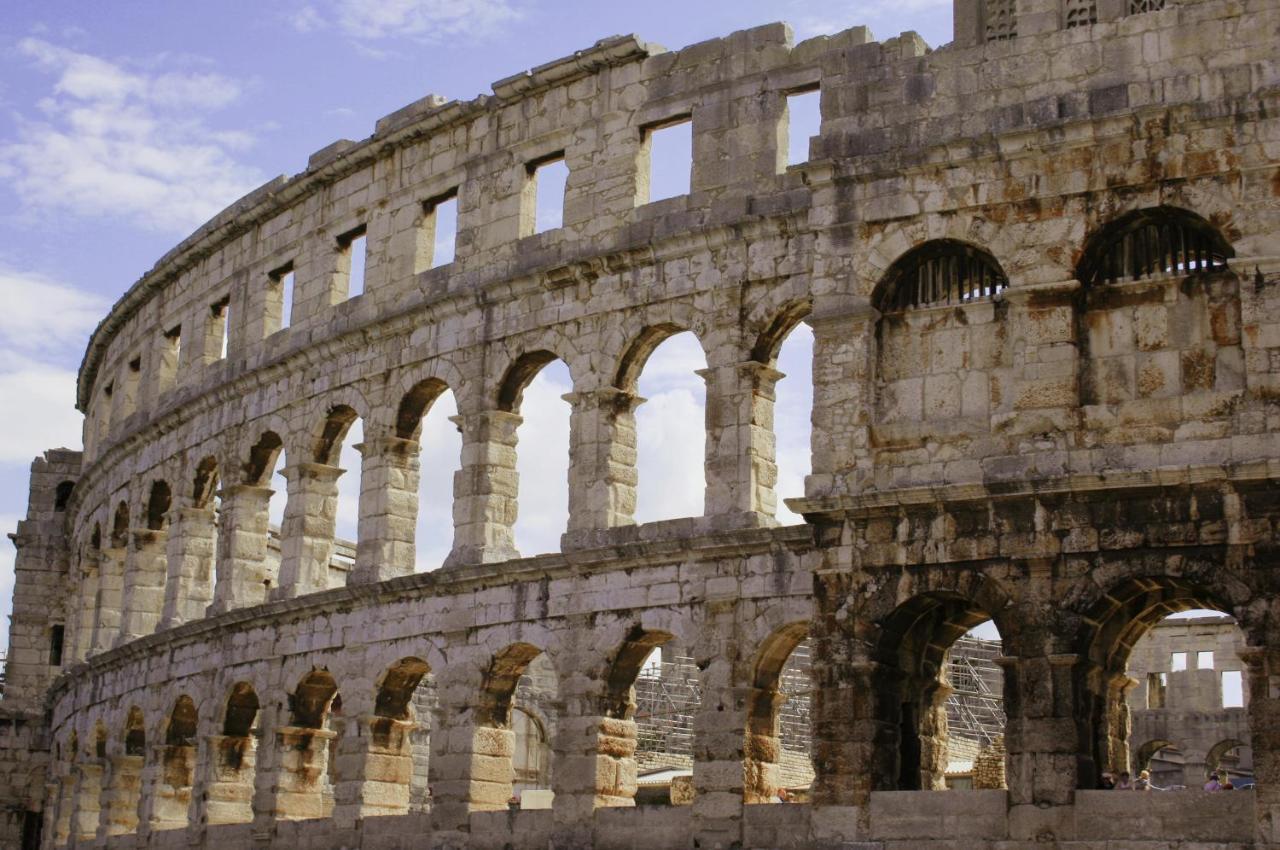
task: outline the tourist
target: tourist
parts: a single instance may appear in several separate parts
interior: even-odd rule
[[[1203,786],[1203,791],[1215,792],[1223,789],[1223,785],[1220,783],[1219,778],[1216,774],[1210,774],[1209,779]]]
[[[1116,786],[1114,775],[1109,771],[1103,773],[1100,782],[1100,788],[1103,790],[1113,790]]]
[[[1131,777],[1129,771],[1122,771],[1119,780],[1115,786],[1115,790],[1132,790],[1133,786],[1131,781]]]
[[[777,801],[780,803],[789,803],[789,797],[788,792],[786,788],[779,788],[777,794]]]
[[[1133,786],[1134,790],[1144,791],[1148,791],[1152,789],[1149,770],[1145,770],[1140,771],[1139,775]]]

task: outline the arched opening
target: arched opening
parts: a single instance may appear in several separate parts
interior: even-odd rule
[[[1082,787],[1099,787],[1143,768],[1130,761],[1138,754],[1129,743],[1172,742],[1181,758],[1180,765],[1167,744],[1149,757],[1166,756],[1156,764],[1156,785],[1199,787],[1209,778],[1208,752],[1216,743],[1228,737],[1249,740],[1247,712],[1243,707],[1223,709],[1223,673],[1243,671],[1244,635],[1228,613],[1228,593],[1184,579],[1167,576],[1142,576],[1109,589],[1086,614],[1087,629],[1082,633],[1081,653],[1088,661],[1076,672],[1082,715],[1079,721],[1090,748],[1092,770],[1078,777]],[[1218,714],[1221,722],[1205,723],[1205,712]],[[1247,704],[1248,694],[1242,692],[1240,702]]]
[[[1000,637],[989,612],[997,600],[972,599],[952,592],[923,593],[903,603],[879,624],[879,634],[875,646],[875,659],[885,669],[886,692],[876,703],[877,719],[892,750],[881,754],[872,777],[874,790],[940,790],[946,788],[1005,788],[1003,678],[994,660],[1000,655]]]
[[[383,674],[376,693],[374,715],[370,720],[367,765],[377,765],[377,770],[364,773],[361,816],[405,814],[414,810],[415,791],[422,791],[421,777],[425,777],[431,724],[430,703],[424,704],[424,697],[434,696],[434,686],[430,679],[429,665],[418,657],[407,657],[395,663]],[[418,756],[424,759],[420,770],[416,762]]]
[[[163,481],[155,481],[152,485],[146,508],[146,526],[149,531],[161,531],[166,528],[168,521],[168,515],[172,501],[171,490],[168,484]]]
[[[190,509],[181,509],[175,513],[182,526],[176,537],[170,540],[170,571],[173,559],[178,559],[177,584],[166,587],[166,603],[164,624],[173,625],[203,617],[213,597],[214,576],[224,543],[219,534],[221,507],[219,468],[216,458],[207,455],[197,463],[191,482]]]
[[[259,699],[253,686],[247,682],[238,682],[233,685],[226,702],[221,734],[211,740],[212,775],[206,787],[206,819],[209,824],[247,823],[253,820],[252,802],[257,754]]]
[[[876,359],[877,395],[875,418],[883,445],[914,448],[942,422],[950,432],[958,429],[979,432],[989,429],[993,406],[1012,403],[991,389],[991,371],[1011,364],[1001,327],[1006,306],[995,297],[1008,286],[1007,278],[993,255],[974,245],[945,238],[924,243],[903,255],[890,266],[873,293],[873,303],[882,315],[876,326]]]
[[[1159,206],[1130,212],[1106,224],[1089,237],[1077,268],[1077,279],[1086,286],[1091,287],[1164,276],[1180,277],[1222,268],[1235,253],[1230,244],[1213,225],[1192,211],[1169,206]]]
[[[333,788],[341,778],[334,760],[334,741],[342,736],[345,726],[337,683],[327,669],[317,668],[306,674],[288,697],[289,725],[276,730],[277,764],[274,817],[285,820],[322,818],[332,816],[334,800]]]
[[[331,548],[322,583],[317,576],[316,586],[307,585],[307,590],[344,586],[354,565],[358,541],[360,504],[363,473],[363,459],[360,447],[364,439],[363,422],[355,410],[347,405],[337,405],[329,410],[314,449],[314,462],[323,466],[336,467],[336,479],[320,474],[304,478],[305,486],[295,487],[306,502],[307,519],[303,533],[309,538],[328,536]],[[336,498],[336,506],[331,521],[323,512],[323,506]]]
[[[55,491],[54,511],[61,512],[65,511],[74,490],[74,481],[63,481],[58,484]]]
[[[104,818],[108,835],[124,835],[134,833],[138,827],[140,806],[142,798],[142,777],[147,751],[147,746],[144,715],[140,707],[134,706],[128,710],[122,732],[122,755],[112,756],[108,782],[109,793],[103,797],[108,810]]]
[[[770,803],[778,801],[807,801],[814,774],[811,752],[811,703],[810,647],[807,622],[790,624],[776,631],[766,639],[757,656],[749,702],[744,754],[744,802],[749,803]]]
[[[812,371],[814,352],[813,330],[805,321],[811,309],[809,302],[803,301],[792,305],[777,316],[759,340],[753,352],[753,360],[776,372],[761,375],[756,404],[761,408],[752,416],[752,424],[763,430],[761,444],[756,446],[755,461],[765,467],[758,475],[763,479],[772,472],[774,497],[773,513],[783,525],[799,523],[804,519],[789,509],[784,499],[805,496],[805,477],[812,471],[811,446],[813,395]],[[768,450],[772,449],[774,470],[767,470]]]
[[[551,790],[553,769],[549,741],[554,729],[559,687],[555,669],[542,651],[527,643],[516,643],[495,654],[484,676],[476,717],[478,725],[488,731],[476,734],[473,751],[476,756],[504,759],[510,767],[491,782],[472,780],[481,788],[473,793],[472,810],[503,808],[508,801],[517,801],[522,808],[549,808],[553,797]],[[501,730],[502,735],[495,735],[493,730]]]
[[[1245,645],[1244,635],[1233,619],[1214,610],[1190,608],[1151,621],[1152,614],[1139,618],[1149,624],[1127,651],[1122,648],[1118,654],[1125,655],[1124,705],[1106,718],[1118,733],[1134,743],[1130,765],[1104,765],[1121,784],[1124,770],[1131,769],[1135,781],[1144,769],[1153,788],[1200,788],[1221,772],[1242,784],[1252,784],[1253,768],[1247,708],[1247,697],[1241,655]]]
[[[74,825],[73,820],[76,804],[76,784],[77,780],[76,767],[78,760],[78,736],[73,730],[65,748],[60,751],[55,747],[54,757],[59,781],[51,800],[56,809],[54,824],[54,845],[59,846],[66,845],[70,840]]]
[[[93,647],[95,652],[102,652],[111,648],[120,633],[123,615],[126,552],[128,545],[130,526],[130,511],[127,503],[122,500],[116,506],[106,547],[101,553],[99,581],[95,603],[95,632]]]
[[[560,537],[566,529],[568,517],[568,489],[570,408],[563,396],[573,391],[572,381],[567,365],[549,350],[526,353],[510,368],[499,392],[499,410],[519,414],[522,420],[513,439],[523,441],[524,450],[516,449],[517,508],[514,512],[513,536],[517,550],[524,556],[560,551]]]
[[[101,814],[101,801],[107,751],[107,729],[99,720],[95,725],[90,745],[92,749],[86,758],[78,765],[79,771],[73,829],[75,836],[82,841],[92,841],[96,836]]]
[[[415,571],[429,571],[442,565],[453,546],[453,490],[455,477],[461,467],[462,439],[452,418],[457,416],[456,400],[452,391],[441,380],[427,379],[415,385],[402,400],[397,413],[396,437],[417,442],[419,455],[415,528]]]
[[[705,354],[695,334],[675,325],[657,325],[643,330],[624,356],[615,381],[618,389],[637,394],[645,401],[635,412],[636,454],[636,521],[640,523],[703,515],[706,486],[706,384],[700,372],[707,368]]]
[[[197,744],[198,716],[194,701],[187,694],[177,697],[166,726],[164,744],[157,753],[161,761],[160,770],[151,790],[151,808],[150,827],[156,831],[186,828],[193,786]]]
[[[282,473],[286,460],[282,439],[274,431],[265,431],[251,448],[241,471],[243,488],[229,487],[221,505],[220,550],[218,565],[219,572],[215,589],[215,601],[230,609],[265,601],[269,591],[277,586],[281,559],[280,535],[287,499],[287,490]]]

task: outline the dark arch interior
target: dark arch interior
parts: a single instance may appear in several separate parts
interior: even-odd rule
[[[151,530],[162,530],[167,522],[167,517],[171,504],[171,493],[169,485],[163,481],[155,481],[152,486],[147,507],[147,528]]]
[[[313,456],[316,463],[325,464],[335,464],[343,440],[351,427],[359,417],[354,409],[345,405],[337,405],[330,409],[314,445]]]
[[[445,382],[432,378],[419,382],[403,397],[397,410],[396,425],[396,435],[403,439],[415,440],[420,438],[423,419],[431,406],[448,388]]]
[[[968,243],[950,239],[937,239],[925,243],[909,251],[891,265],[878,286],[872,300],[876,309],[883,313],[896,312],[916,307],[966,303],[991,297],[1008,286],[1008,280],[998,262],[989,252]]]
[[[125,754],[132,756],[144,756],[146,744],[144,716],[139,708],[133,707],[129,712],[126,723],[125,736]]]
[[[289,707],[291,714],[291,725],[301,728],[318,729],[323,728],[328,711],[332,704],[336,709],[337,689],[336,680],[327,670],[319,669],[307,674],[299,684],[294,693],[289,695]]]
[[[540,350],[523,354],[509,369],[500,388],[498,399],[499,409],[506,412],[517,412],[521,407],[524,391],[540,370],[550,363],[560,358],[551,351]]]
[[[111,545],[115,548],[126,548],[128,541],[128,533],[130,520],[128,505],[122,500],[117,506],[113,519],[111,538]]]
[[[206,457],[198,463],[193,481],[192,498],[194,506],[198,508],[205,508],[218,486],[218,479],[217,460],[211,457]]]
[[[245,484],[261,486],[268,483],[265,479],[269,476],[274,467],[277,456],[283,445],[281,438],[275,432],[266,431],[250,450],[248,458],[243,468]]]
[[[1192,274],[1222,267],[1235,252],[1224,237],[1212,224],[1191,211],[1169,206],[1160,206],[1130,212],[1104,225],[1088,239],[1077,267],[1077,279],[1088,287],[1164,274]]]
[[[673,640],[673,634],[664,631],[644,629],[637,625],[629,633],[610,666],[604,700],[603,712],[606,716],[617,719],[629,719],[634,711],[631,689],[645,662],[654,649]]]
[[[792,331],[809,316],[812,310],[812,301],[807,299],[792,303],[781,311],[759,337],[751,353],[752,360],[772,367],[776,362],[783,343]]]
[[[632,343],[622,358],[615,379],[615,387],[628,392],[634,392],[642,372],[649,358],[661,344],[671,337],[687,331],[687,329],[673,324],[666,323],[645,328]]]
[[[481,725],[505,728],[510,725],[512,704],[517,684],[529,665],[541,652],[537,647],[522,642],[510,646],[495,655],[485,675],[480,704],[476,712]]]
[[[184,747],[195,746],[197,733],[198,721],[197,709],[192,699],[188,696],[182,695],[177,699],[168,723],[165,742],[167,746],[175,746]]]
[[[376,716],[399,720],[407,720],[410,716],[410,707],[415,690],[430,670],[426,662],[418,658],[410,657],[401,660],[391,667],[384,676],[376,697],[375,712]]]
[[[64,511],[70,499],[74,489],[74,482],[70,481],[63,481],[58,484],[55,490],[55,500],[54,507],[55,511],[60,512]]]
[[[260,706],[256,692],[250,683],[240,682],[233,686],[232,691],[228,698],[224,721],[223,734],[229,737],[246,737],[250,735],[254,727]]]

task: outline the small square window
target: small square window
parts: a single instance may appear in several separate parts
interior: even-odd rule
[[[364,293],[367,255],[366,225],[361,225],[338,238],[338,245],[341,256],[339,274],[345,278],[345,296],[348,300]]]
[[[637,194],[637,205],[688,194],[691,190],[693,153],[692,142],[692,119],[685,115],[644,130]]]
[[[1213,651],[1199,651],[1197,654],[1197,669],[1208,670],[1214,668],[1214,655]]]
[[[553,155],[529,164],[526,189],[528,193],[527,202],[530,208],[525,212],[532,224],[532,233],[541,233],[562,227],[567,184],[569,173],[562,151]]]
[[[1221,685],[1222,707],[1227,708],[1244,708],[1243,680],[1241,671],[1224,671],[1221,676]]]
[[[1178,672],[1187,670],[1188,656],[1188,652],[1172,652],[1171,657],[1170,668],[1172,672]]]
[[[419,236],[416,270],[421,271],[449,264],[455,260],[458,217],[458,197],[456,188],[423,203],[422,227]]]
[[[814,88],[791,93],[786,97],[787,117],[787,165],[797,165],[808,161],[810,138],[819,135],[821,130],[820,89]]]

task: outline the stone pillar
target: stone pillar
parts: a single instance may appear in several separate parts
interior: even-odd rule
[[[875,400],[874,388],[876,347],[875,334],[879,313],[864,302],[850,307],[842,305],[820,310],[818,304],[809,322],[814,332],[813,384],[812,472],[806,479],[806,499],[860,492],[869,484],[873,473],[870,460],[870,430]]]
[[[264,785],[259,785],[258,795],[262,797],[262,808],[255,811],[255,821],[288,820],[314,819],[326,816],[324,796],[324,787],[328,762],[329,743],[337,734],[329,730],[287,726],[276,729],[271,765]]]
[[[702,703],[694,719],[693,780],[695,794],[692,804],[693,827],[697,843],[703,847],[728,847],[747,838],[743,830],[743,814],[745,783],[743,751],[748,689],[733,687],[729,679],[731,662],[721,654],[703,674]]]
[[[273,492],[270,488],[244,484],[227,486],[220,492],[221,514],[218,530],[218,560],[214,599],[208,613],[213,614],[260,604],[266,601],[268,589],[274,585],[277,577],[266,563],[269,527],[268,504]]]
[[[773,413],[776,384],[784,375],[761,362],[746,362],[698,371],[706,381],[706,491],[704,513],[708,516],[737,515],[740,519],[736,525],[756,526],[773,524],[776,507],[775,487],[777,475]]]
[[[782,743],[773,720],[785,701],[785,695],[775,689],[769,690],[754,687],[745,691],[743,699],[749,710],[754,709],[757,716],[749,718],[743,746],[743,792],[744,804],[762,804],[775,802],[780,783],[780,763],[782,751]]]
[[[1246,667],[1248,703],[1247,707],[1254,774],[1257,784],[1254,790],[1256,823],[1256,840],[1260,843],[1280,843],[1280,650],[1267,647],[1246,647],[1239,652],[1239,657]]]
[[[567,531],[562,540],[563,548],[593,545],[593,531],[634,524],[637,476],[637,447],[635,411],[644,400],[634,394],[610,387],[591,391],[568,393],[562,397],[572,405],[570,424],[569,518]]]
[[[55,846],[64,846],[68,844],[72,834],[77,775],[70,766],[64,766],[65,773],[55,782],[48,785],[50,801],[56,801],[54,821],[53,839]]]
[[[416,564],[416,547],[415,534],[418,510],[419,464],[420,446],[418,441],[391,436],[368,438],[358,446],[362,456],[356,562],[348,581],[352,583],[372,583],[414,573]]]
[[[154,760],[142,770],[143,796],[138,834],[187,828],[190,822],[189,813],[191,805],[197,753],[195,746],[167,745],[153,746]]]
[[[98,833],[100,840],[110,836],[132,834],[138,827],[144,759],[141,755],[116,755],[108,757],[108,774],[102,798],[100,823]]]
[[[204,766],[205,775],[202,782],[205,802],[205,824],[215,825],[253,822],[253,799],[255,791],[255,772],[257,757],[256,738],[251,735],[242,737],[236,736],[210,735],[205,738],[208,753]]]
[[[559,682],[560,710],[555,738],[552,742],[555,769],[552,778],[554,794],[555,846],[584,846],[592,841],[592,813],[598,808],[634,806],[637,776],[636,749],[636,725],[633,720],[605,716],[600,713],[601,696],[597,691],[604,683],[572,671],[563,671]]]
[[[462,433],[461,469],[454,476],[454,546],[445,566],[499,562],[519,556],[514,544],[513,528],[518,508],[518,476],[516,470],[517,429],[523,420],[518,414],[494,410],[451,417]]]
[[[103,776],[104,772],[102,763],[95,760],[78,765],[74,768],[78,773],[76,788],[76,798],[71,831],[77,842],[84,843],[92,842],[96,837],[102,813]]]
[[[71,660],[77,662],[85,660],[92,650],[95,633],[95,617],[102,565],[102,556],[100,552],[90,550],[80,558],[80,585],[77,591],[77,607],[74,613],[73,625],[68,636],[67,645],[71,653]]]
[[[94,623],[94,632],[92,644],[92,654],[101,653],[111,648],[120,632],[124,582],[125,548],[104,548],[101,556],[98,588],[95,602]]]
[[[164,606],[160,629],[168,629],[186,622],[202,618],[213,599],[213,576],[216,554],[217,516],[214,509],[188,506],[176,510],[168,538],[167,553],[167,575]]]
[[[504,811],[513,793],[514,733],[508,729],[474,725],[469,719],[471,712],[460,714],[441,706],[435,710],[429,767],[432,801],[431,818],[433,832],[444,845],[448,845],[450,835],[465,833],[469,828],[469,816],[472,811]]]
[[[338,743],[339,781],[334,790],[335,803],[333,819],[338,828],[350,829],[363,817],[409,814],[410,808],[410,789],[413,772],[412,749],[410,735],[416,724],[412,721],[365,715],[357,720],[358,735],[345,735]]]
[[[130,532],[131,543],[126,556],[122,623],[117,645],[125,643],[156,631],[164,605],[166,569],[166,531],[133,528]]]
[[[1007,779],[1011,806],[1049,806],[1070,804],[1081,781],[1098,773],[1091,754],[1092,743],[1087,729],[1082,730],[1077,713],[1091,702],[1085,695],[1077,694],[1075,684],[1083,659],[1072,653],[997,658],[1003,670],[1007,720],[1004,742],[1007,754]]]
[[[340,468],[323,464],[306,462],[289,466],[282,471],[288,482],[288,497],[281,532],[281,561],[279,586],[269,594],[271,599],[288,599],[327,589],[329,568],[333,556],[338,498],[337,480],[345,472]]]
[[[813,759],[815,772],[812,799],[815,806],[868,806],[871,791],[896,788],[899,774],[900,729],[890,718],[881,717],[877,710],[877,703],[900,705],[902,701],[902,683],[899,671],[869,660],[853,660],[839,664],[823,639],[815,635],[813,668],[815,685],[811,706],[813,721]]]

